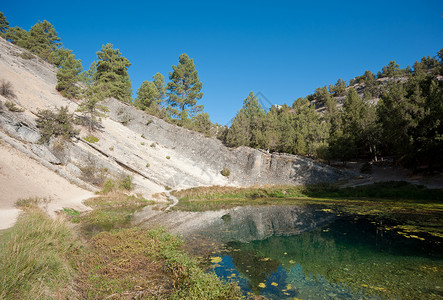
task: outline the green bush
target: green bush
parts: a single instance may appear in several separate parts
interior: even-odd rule
[[[115,189],[115,183],[112,179],[108,179],[104,182],[102,192],[103,194],[107,194]]]
[[[24,109],[17,107],[15,103],[11,101],[7,101],[6,100],[5,105],[8,109],[9,111],[14,112],[24,112]]]
[[[146,167],[150,167],[150,164],[148,163],[146,163]]]
[[[171,157],[170,156],[166,156],[166,159],[170,159]]]
[[[129,191],[132,190],[132,178],[128,175],[124,177],[120,180],[119,187],[121,188]]]
[[[89,136],[83,137],[84,140],[90,143],[95,143],[99,141],[100,140],[96,137],[91,135]]]
[[[66,105],[66,107],[62,107],[55,112],[48,110],[42,110],[38,112],[38,117],[36,121],[41,136],[39,141],[42,143],[48,143],[52,137],[57,137],[61,136],[65,139],[69,139],[77,135],[78,131],[74,128],[73,121],[73,114],[68,113],[68,109]]]
[[[221,175],[226,176],[224,177],[229,177],[231,172],[228,168],[224,167],[222,171],[221,170]]]
[[[156,146],[156,144],[155,143],[151,143],[150,147],[155,148]]]

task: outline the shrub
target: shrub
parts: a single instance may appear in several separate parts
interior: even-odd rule
[[[90,143],[95,143],[99,141],[100,140],[96,137],[91,135],[89,136],[83,137],[84,140]]]
[[[141,142],[141,145],[144,146],[145,144],[145,142]]]
[[[42,110],[38,112],[38,117],[36,121],[41,136],[39,141],[42,143],[48,143],[53,136],[57,137],[60,136],[65,139],[69,139],[77,135],[78,131],[74,129],[73,120],[73,114],[68,113],[68,109],[66,105],[66,107],[62,107],[55,112],[48,110]]]
[[[226,177],[229,177],[230,176],[230,172],[232,172],[227,168],[225,166],[221,172],[221,176],[222,175]]]
[[[166,159],[170,159],[170,156],[166,156]]]
[[[154,143],[151,143],[150,147],[155,148],[156,146],[157,145],[153,142]]]
[[[104,182],[102,192],[103,194],[107,194],[115,189],[115,183],[112,179],[108,179]]]
[[[132,178],[128,175],[124,177],[120,180],[119,186],[120,188],[125,189],[129,191],[132,190]]]
[[[24,109],[17,107],[15,103],[11,101],[7,101],[6,100],[5,105],[8,109],[9,111],[14,112],[23,112],[24,110]]]
[[[148,163],[147,162],[146,167],[150,167],[150,164]]]
[[[2,79],[0,82],[0,94],[6,98],[10,99],[15,98],[15,95],[12,88],[12,84],[8,81],[8,82]]]

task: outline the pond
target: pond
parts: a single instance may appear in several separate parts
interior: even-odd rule
[[[209,260],[211,271],[224,280],[237,282],[245,295],[251,294],[260,295],[274,299],[443,299],[443,254],[442,247],[443,237],[434,230],[441,231],[442,214],[436,212],[397,214],[361,214],[319,205],[304,205],[300,206],[256,206],[240,207],[224,211],[213,220],[200,227],[197,233],[224,243],[225,247],[211,256]]]

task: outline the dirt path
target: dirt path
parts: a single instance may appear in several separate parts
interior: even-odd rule
[[[83,212],[89,208],[82,204],[82,201],[95,195],[91,192],[80,188],[74,185],[54,172],[46,168],[24,154],[0,141],[0,229],[8,228],[13,225],[20,212],[14,205],[17,200],[33,197],[45,198],[51,201],[45,207],[50,215],[55,215],[55,212],[65,207],[73,208]]]

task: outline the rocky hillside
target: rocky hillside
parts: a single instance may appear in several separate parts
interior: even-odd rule
[[[78,137],[63,145],[58,144],[53,141],[48,145],[38,144],[40,135],[36,125],[36,115],[39,109],[53,109],[65,106],[73,113],[78,104],[59,95],[55,89],[57,69],[38,58],[29,58],[27,51],[0,39],[0,78],[11,83],[15,97],[8,100],[0,95],[0,100],[3,104],[0,113],[0,142],[12,146],[47,168],[83,188],[92,191],[97,189],[92,177],[98,174],[105,177],[132,176],[136,192],[142,193],[146,196],[165,191],[166,187],[177,189],[206,185],[229,185],[242,186],[272,184],[294,184],[338,181],[347,175],[340,171],[307,158],[292,155],[271,153],[244,147],[233,149],[227,148],[219,141],[200,134],[165,122],[114,99],[107,100],[106,105],[109,109],[108,118],[103,119],[101,128],[92,134],[99,140],[91,144],[83,138],[89,135],[85,128],[77,127],[81,130]],[[4,106],[5,102],[10,100],[23,111],[11,111]],[[220,174],[223,168],[230,169],[230,177]],[[89,169],[89,176],[84,172]]]

